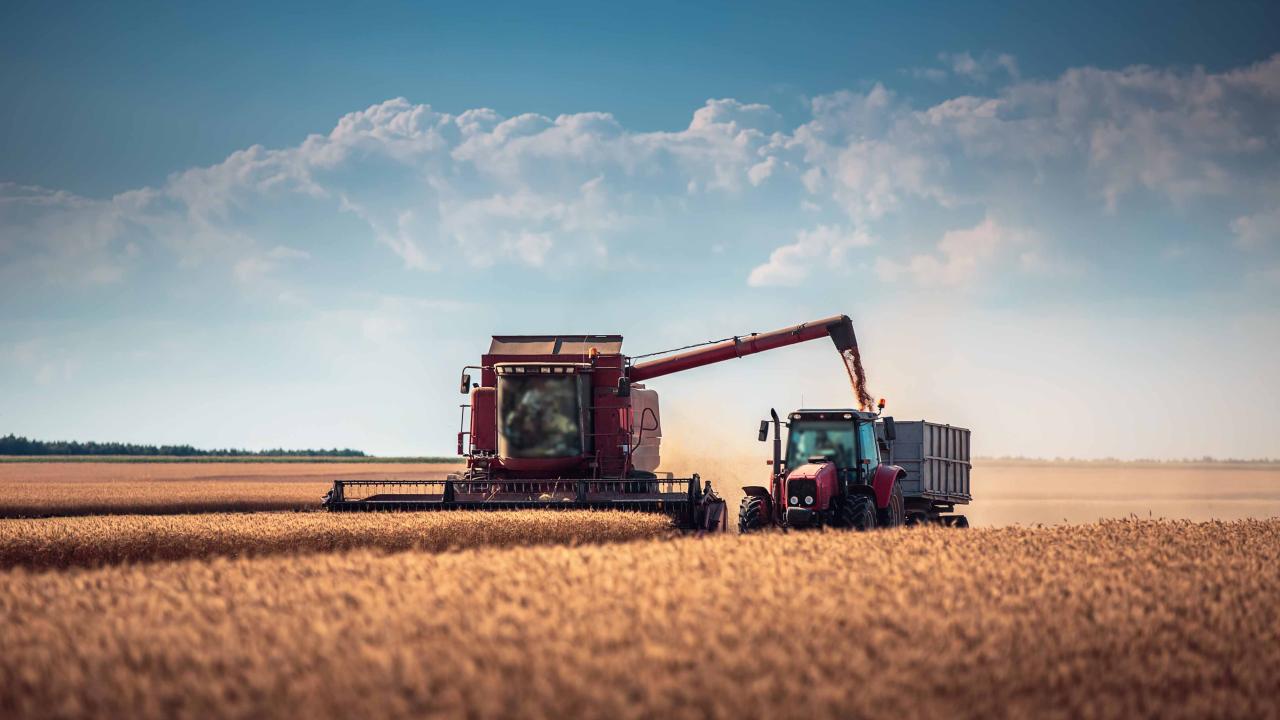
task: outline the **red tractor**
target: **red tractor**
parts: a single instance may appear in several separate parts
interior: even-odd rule
[[[772,419],[760,422],[759,441],[765,441],[773,425],[773,451],[770,488],[752,486],[743,488],[746,494],[740,504],[739,531],[748,532],[771,526],[794,528],[824,526],[865,530],[881,526],[901,526],[908,518],[903,486],[908,474],[902,467],[882,461],[882,445],[877,433],[878,414],[850,409],[814,409],[790,413],[785,457],[782,451],[781,428],[783,424],[775,410],[771,411]],[[894,441],[895,429],[893,418],[884,418],[881,431],[889,446]]]

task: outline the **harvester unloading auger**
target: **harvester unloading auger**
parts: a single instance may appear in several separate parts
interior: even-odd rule
[[[621,335],[553,336],[494,336],[479,365],[464,368],[460,388],[471,400],[463,409],[463,428],[458,435],[458,453],[467,457],[467,471],[441,480],[336,480],[323,505],[332,511],[407,510],[608,509],[665,513],[682,529],[721,530],[727,522],[724,501],[695,474],[686,479],[658,475],[661,430],[657,392],[641,384],[653,378],[829,336],[847,364],[860,395],[865,395],[852,323],[847,316],[838,315],[769,332],[741,336],[639,362],[621,353]],[[481,382],[472,384],[471,370],[479,370]]]

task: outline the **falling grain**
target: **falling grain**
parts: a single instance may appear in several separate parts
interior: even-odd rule
[[[856,401],[860,410],[869,411],[874,407],[875,403],[867,388],[865,371],[862,365],[859,348],[855,345],[840,352],[841,353]]]

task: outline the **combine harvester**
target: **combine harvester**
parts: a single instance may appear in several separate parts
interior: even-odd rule
[[[638,363],[621,352],[621,335],[557,336],[496,336],[478,366],[464,367],[460,390],[469,395],[458,437],[458,453],[467,457],[467,471],[441,480],[337,480],[323,502],[330,511],[553,509],[609,509],[664,513],[681,529],[722,530],[727,523],[725,503],[700,477],[678,478],[657,475],[661,430],[657,392],[641,383],[666,375],[829,336],[844,359],[859,396],[866,397],[853,326],[848,316],[839,315],[770,332],[732,338]],[[472,384],[472,371],[479,371],[479,383]]]

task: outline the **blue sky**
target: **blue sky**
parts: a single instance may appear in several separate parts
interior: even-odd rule
[[[456,373],[498,332],[622,332],[635,353],[845,312],[855,317],[873,387],[899,417],[926,417],[973,427],[976,450],[989,454],[1151,457],[1280,455],[1274,436],[1280,398],[1273,367],[1280,340],[1280,20],[1274,4],[916,5],[671,5],[604,11],[590,5],[450,7],[299,4],[202,6],[7,3],[0,22],[0,431],[48,437],[249,446],[351,445],[382,453],[447,452],[456,425]],[[719,445],[744,443],[767,407],[848,402],[839,363],[824,344],[672,377],[661,382],[668,434]]]

